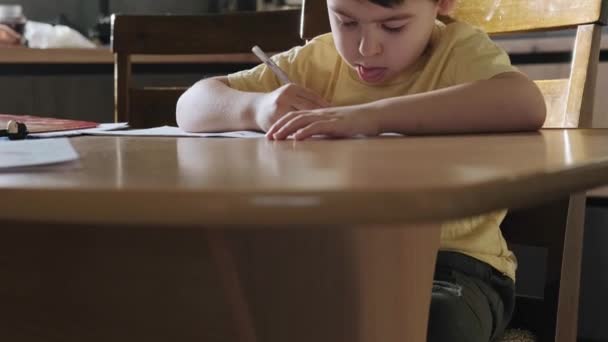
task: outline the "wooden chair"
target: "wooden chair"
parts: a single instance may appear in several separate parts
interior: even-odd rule
[[[494,0],[459,0],[451,17],[481,28],[492,35],[538,31],[548,31],[577,28],[573,50],[570,77],[566,79],[536,81],[543,93],[547,105],[548,115],[543,128],[591,128],[593,116],[593,100],[599,55],[601,25],[605,25],[608,14],[608,4],[601,0],[592,0],[579,2],[563,1],[519,1],[511,0],[499,2],[498,8]],[[542,341],[575,341],[577,334],[577,321],[585,204],[585,194],[580,194],[531,208],[511,210],[502,225],[503,234],[510,244],[528,245],[545,248],[547,252],[543,298],[517,297],[515,313],[512,326],[529,329]],[[304,0],[302,38],[308,40],[320,34],[330,31],[325,0]]]
[[[226,14],[181,16],[167,15],[112,15],[112,48],[115,58],[115,122],[128,122],[132,128],[143,128],[169,124],[175,125],[175,108],[177,100],[186,88],[169,87],[145,88],[134,88],[132,80],[132,55],[207,55],[207,60],[215,60],[219,63],[228,56],[236,54],[251,54],[251,46],[260,45],[265,51],[272,52],[283,51],[302,43],[298,33],[300,22],[300,10],[284,10],[269,12],[249,12]]]

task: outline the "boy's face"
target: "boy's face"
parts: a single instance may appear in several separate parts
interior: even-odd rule
[[[435,19],[439,10],[437,1],[431,0],[406,0],[400,5],[395,5],[389,8],[374,4],[366,0],[327,0],[332,32],[337,50],[345,61],[355,70],[362,81],[371,84],[378,84],[390,79],[414,64],[423,53],[429,42],[435,23]]]

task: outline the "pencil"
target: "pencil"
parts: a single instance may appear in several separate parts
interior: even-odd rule
[[[282,84],[291,83],[286,73],[275,63],[262,51],[260,47],[256,45],[257,46],[253,46],[252,51],[260,60],[266,64],[277,77]]]

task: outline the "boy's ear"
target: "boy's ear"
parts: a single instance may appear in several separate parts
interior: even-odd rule
[[[450,13],[454,8],[457,0],[437,0],[438,12],[439,15],[444,16],[448,16]]]

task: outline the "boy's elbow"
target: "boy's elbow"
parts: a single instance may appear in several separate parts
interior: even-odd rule
[[[185,131],[190,132],[194,131],[193,119],[192,119],[195,115],[193,112],[189,97],[190,88],[179,97],[176,106],[176,122],[179,128]]]
[[[545,122],[546,118],[546,108],[543,102],[543,105],[532,112],[530,122],[531,120],[530,125],[533,130],[538,130],[542,128]]]
[[[538,130],[542,128],[545,122],[547,114],[547,110],[546,105],[543,94],[537,85],[533,81],[528,81],[529,83],[527,107],[529,126],[531,130]]]
[[[185,91],[178,99],[176,106],[176,122],[179,128],[188,132],[197,132],[201,130],[201,122],[203,118],[201,109],[205,103],[204,94],[207,92],[206,85],[207,80],[201,80]]]
[[[226,84],[225,77],[214,77],[199,81],[183,93],[177,100],[175,112],[177,126],[183,130],[189,132],[207,132],[214,129],[210,118],[217,109],[218,95],[222,93],[222,89]]]
[[[543,127],[547,113],[544,97],[539,87],[531,80],[523,74],[512,74],[508,76],[513,77],[511,85],[510,89],[515,89],[519,90],[513,93],[511,100],[516,104],[514,108],[518,115],[522,130],[538,130]]]

